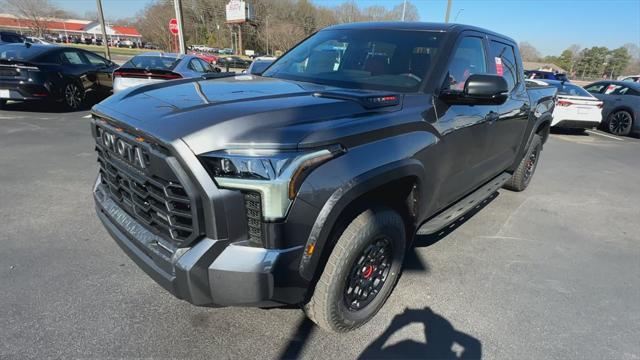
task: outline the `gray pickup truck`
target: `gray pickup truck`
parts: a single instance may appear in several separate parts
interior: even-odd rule
[[[160,285],[179,298],[199,306],[300,306],[315,323],[330,331],[348,331],[363,325],[381,308],[399,279],[405,255],[416,235],[438,232],[501,187],[517,191],[525,190],[532,178],[549,131],[556,90],[550,86],[526,90],[518,45],[510,38],[479,28],[460,25],[398,22],[345,24],[322,29],[283,55],[260,75],[184,79],[136,87],[114,95],[94,107],[91,127],[98,155],[99,173],[93,192],[98,216],[121,248]]]

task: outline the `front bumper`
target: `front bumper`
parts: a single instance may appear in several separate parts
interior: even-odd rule
[[[98,216],[116,242],[134,262],[159,284],[178,298],[199,306],[245,306],[268,307],[297,303],[303,299],[305,289],[281,285],[288,283],[282,279],[297,277],[296,270],[303,251],[302,246],[288,249],[267,249],[249,246],[244,242],[231,243],[226,240],[219,240],[204,238],[198,241],[191,247],[171,250],[162,238],[149,231],[115,203],[108,195],[108,190],[102,186],[99,178],[93,191]]]

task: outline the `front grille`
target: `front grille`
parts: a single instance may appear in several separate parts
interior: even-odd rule
[[[248,236],[250,241],[262,243],[263,239],[263,229],[261,201],[261,197],[259,193],[253,192],[244,192],[245,209],[248,227]]]
[[[197,234],[197,229],[194,210],[192,206],[192,199],[171,169],[164,156],[155,152],[145,152],[145,161],[151,165],[143,171],[127,163],[107,149],[98,142],[96,148],[102,184],[108,188],[110,197],[115,201],[130,215],[151,231],[175,243],[181,244],[190,242]]]

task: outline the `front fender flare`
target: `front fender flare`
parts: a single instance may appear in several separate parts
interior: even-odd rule
[[[331,250],[333,245],[330,240],[331,233],[342,212],[356,199],[370,191],[393,181],[408,177],[415,177],[417,189],[423,189],[425,182],[425,171],[423,166],[417,159],[405,159],[390,163],[368,171],[352,179],[333,192],[322,208],[313,226],[305,246],[305,252],[301,260],[299,268],[300,275],[310,282],[316,273],[321,260],[326,251]],[[313,246],[313,253],[307,257],[306,250]]]

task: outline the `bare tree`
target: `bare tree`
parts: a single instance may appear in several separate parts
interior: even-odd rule
[[[305,37],[305,33],[303,28],[297,25],[289,23],[281,23],[277,24],[274,24],[270,30],[270,42],[273,49],[278,50],[285,51],[289,49],[295,45]]]
[[[534,46],[527,42],[521,42],[519,45],[520,52],[523,60],[526,61],[539,61],[541,56],[540,53]]]
[[[0,3],[1,7],[7,9],[7,11],[19,17],[27,20],[27,24],[34,34],[41,36],[46,32],[48,20],[57,15],[64,14],[64,12],[57,7],[49,0],[4,0]]]

